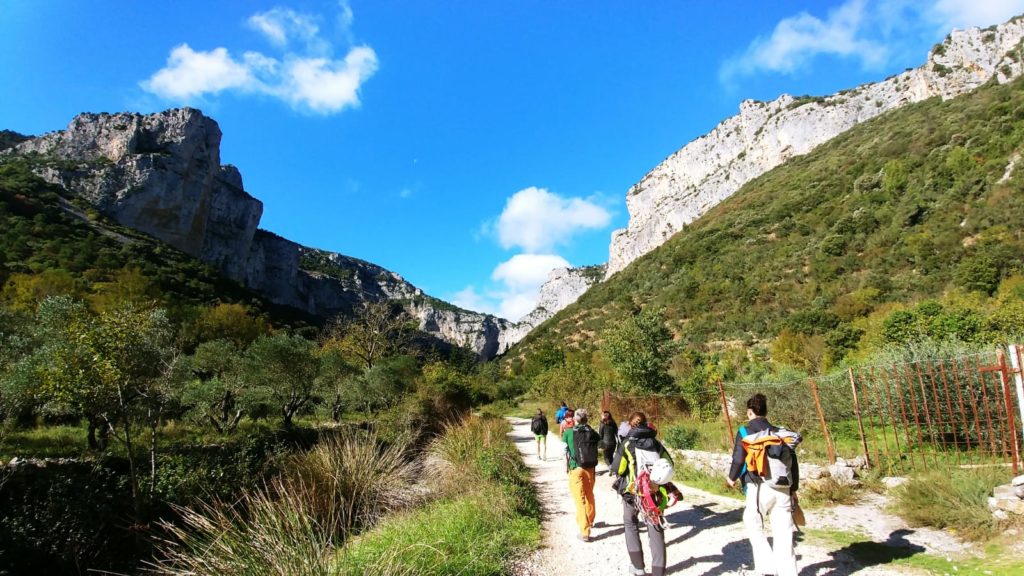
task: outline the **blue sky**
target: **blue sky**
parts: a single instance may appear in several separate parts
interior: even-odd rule
[[[667,156],[736,112],[742,99],[772,100],[782,93],[820,95],[879,79],[924,62],[928,49],[953,27],[994,24],[1024,11],[1024,0],[891,0],[678,2],[465,0],[445,2],[375,0],[179,1],[174,2],[5,0],[0,5],[0,127],[32,135],[62,128],[79,112],[155,111],[187,104],[217,119],[223,132],[222,161],[239,167],[247,190],[265,203],[262,227],[298,242],[372,261],[397,272],[435,296],[514,319],[531,308],[538,288],[552,266],[605,263],[611,231],[627,223],[626,190]]]

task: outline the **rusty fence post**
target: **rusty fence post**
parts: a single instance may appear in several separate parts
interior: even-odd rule
[[[809,381],[812,394],[814,398],[819,420],[825,441],[830,463],[835,465],[836,459],[836,454],[826,423],[821,405],[816,383],[812,378]]]
[[[848,368],[848,372],[854,401],[854,413],[856,417],[858,425],[861,440],[862,450],[866,464],[869,468],[872,464],[869,452],[864,428],[862,418],[858,392],[855,379],[852,368]]]
[[[717,379],[717,383],[723,408],[723,412],[727,425],[729,435],[727,439],[727,446],[731,446],[734,439],[733,424],[732,426],[731,416],[729,412],[727,400],[724,392],[724,388],[721,379]]]

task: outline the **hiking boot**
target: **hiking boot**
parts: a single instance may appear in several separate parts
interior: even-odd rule
[[[629,576],[646,576],[646,572],[644,568],[637,568],[633,566],[629,566],[629,573],[628,571]]]
[[[577,539],[583,542],[590,542],[590,537],[582,534],[577,534]]]

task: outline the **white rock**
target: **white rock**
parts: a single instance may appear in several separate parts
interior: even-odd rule
[[[886,487],[888,489],[892,489],[900,486],[904,484],[909,480],[905,477],[882,477],[882,482]]]
[[[1020,475],[1012,479],[1011,484],[1014,486],[1024,486],[1024,475]]]
[[[626,228],[612,233],[606,277],[610,277],[636,259],[657,247],[751,180],[794,157],[805,154],[856,125],[890,110],[937,96],[945,100],[975,89],[991,79],[1004,83],[1022,74],[1022,63],[1007,57],[1024,36],[1024,19],[1001,24],[991,32],[978,29],[955,30],[942,42],[940,51],[930,53],[924,65],[876,83],[864,85],[810,102],[801,102],[786,94],[771,102],[743,101],[737,115],[723,121],[709,133],[691,142],[658,165],[627,192],[627,207],[631,217]]]

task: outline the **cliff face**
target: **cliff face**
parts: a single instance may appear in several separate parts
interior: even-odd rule
[[[83,114],[72,120],[67,129],[24,141],[1,153],[36,157],[37,173],[44,179],[75,192],[117,222],[146,233],[208,263],[277,304],[290,306],[320,317],[349,314],[363,302],[387,299],[399,301],[425,332],[451,344],[467,346],[483,357],[492,358],[499,350],[499,334],[511,324],[501,319],[460,309],[428,296],[396,274],[366,261],[303,246],[257,228],[263,205],[245,191],[238,169],[220,164],[219,147],[222,134],[216,122],[194,109],[183,108],[150,115],[130,114]]]
[[[529,332],[554,315],[574,302],[594,284],[601,280],[604,275],[605,265],[598,265],[576,268],[559,268],[550,272],[547,280],[540,290],[536,308],[515,324],[508,327],[500,336],[500,350],[503,352],[526,336]]]
[[[895,108],[934,97],[948,99],[966,93],[991,80],[1003,83],[1021,75],[1024,58],[1021,42],[1024,37],[1024,18],[1018,18],[994,28],[956,31],[933,49],[924,65],[877,83],[868,84],[823,98],[794,98],[786,94],[772,102],[743,101],[738,115],[725,120],[709,133],[691,142],[657,166],[627,192],[627,206],[630,216],[628,227],[612,233],[606,277],[624,268],[632,261],[662,244],[683,227],[735,192],[744,184],[795,156],[802,155],[856,125]]]
[[[216,123],[197,110],[185,108],[151,115],[129,114],[83,114],[73,119],[66,130],[26,141],[12,149],[15,154],[36,154],[49,161],[38,173],[46,180],[72,190],[118,222],[146,233],[219,268],[232,279],[239,280],[262,212],[262,203],[244,192],[240,173],[233,166],[220,166],[219,149],[221,133]]]

